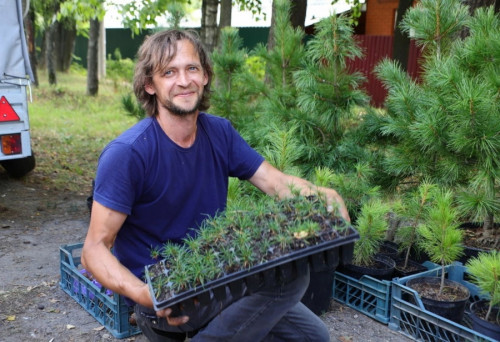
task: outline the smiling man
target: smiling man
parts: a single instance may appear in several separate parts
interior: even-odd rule
[[[206,52],[195,34],[187,31],[170,30],[157,33],[147,38],[139,50],[134,79],[134,92],[149,116],[111,142],[103,151],[100,157],[95,181],[94,200],[89,229],[82,253],[82,263],[104,286],[126,297],[131,305],[135,306],[136,319],[143,333],[151,341],[183,341],[188,335],[194,341],[329,341],[328,331],[322,321],[299,301],[310,283],[308,274],[281,285],[272,287],[261,286],[258,291],[250,294],[245,290],[237,297],[228,296],[225,303],[217,302],[173,318],[170,308],[155,312],[147,285],[144,281],[144,266],[156,262],[150,255],[151,248],[159,249],[168,241],[182,244],[182,239],[195,234],[203,219],[225,210],[229,176],[248,181],[267,194],[280,197],[291,196],[290,187],[294,187],[306,195],[322,193],[331,205],[337,206],[345,220],[349,219],[343,200],[334,189],[318,188],[306,180],[285,174],[273,167],[243,140],[227,120],[202,112],[209,107],[210,84],[213,74]]]

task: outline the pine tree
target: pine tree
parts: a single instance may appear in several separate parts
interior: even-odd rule
[[[296,85],[300,91],[298,95],[298,104],[302,111],[316,118],[319,124],[319,128],[327,135],[331,135],[336,143],[341,138],[345,129],[345,119],[351,116],[352,105],[367,105],[367,95],[359,89],[360,85],[365,79],[360,72],[350,73],[347,67],[347,60],[362,56],[361,49],[355,41],[353,35],[353,29],[346,17],[333,15],[317,23],[317,32],[315,36],[307,45],[303,69],[294,74]]]
[[[301,148],[295,148],[302,143],[300,139],[301,134],[300,129],[294,119],[297,111],[296,101],[297,90],[293,82],[293,73],[300,68],[304,55],[303,39],[305,34],[301,28],[293,28],[290,21],[290,13],[291,5],[289,0],[277,0],[275,4],[275,25],[273,33],[275,44],[270,51],[264,45],[260,45],[251,53],[265,63],[266,76],[264,80],[247,80],[247,84],[253,91],[256,107],[254,121],[245,126],[243,133],[251,145],[263,152],[268,160],[278,162],[274,166],[297,175],[305,175],[297,166],[303,153]]]
[[[307,159],[306,163],[311,165],[311,169],[317,166],[325,166],[340,171],[350,170],[368,156],[358,148],[357,143],[353,143],[354,137],[350,137],[352,128],[357,125],[353,113],[354,107],[368,105],[368,96],[359,88],[365,80],[361,73],[349,71],[347,67],[347,61],[362,56],[362,52],[355,40],[353,34],[353,29],[348,18],[334,14],[316,24],[316,34],[306,45],[305,59],[301,70],[294,73],[294,80],[298,91],[297,102],[299,110],[295,118],[299,125],[304,142]]]
[[[302,29],[293,27],[290,22],[291,4],[289,0],[277,0],[274,2],[275,10],[275,25],[273,33],[275,43],[272,49],[268,50],[265,46],[261,45],[256,48],[255,54],[264,60],[266,64],[266,77],[265,82],[261,87],[260,112],[265,113],[265,117],[272,121],[279,121],[285,124],[293,117],[292,113],[296,107],[296,99],[297,91],[293,82],[293,73],[300,68],[304,55],[304,48],[303,41],[305,34]]]
[[[380,132],[390,138],[382,150],[385,157],[384,168],[398,179],[399,184],[410,183],[417,184],[425,178],[442,185],[452,186],[457,191],[462,188],[461,211],[468,213],[470,220],[483,219],[485,237],[492,233],[494,218],[500,211],[499,185],[500,177],[500,71],[500,19],[491,8],[477,10],[473,17],[469,16],[467,8],[458,0],[423,0],[405,16],[402,23],[404,32],[411,33],[423,50],[423,74],[421,83],[413,82],[397,63],[386,60],[377,66],[376,72],[389,91],[386,103],[388,115],[381,117]],[[470,36],[460,40],[460,33],[464,26],[470,29]]]
[[[249,97],[251,93],[245,81],[249,79],[248,70],[245,64],[248,52],[242,48],[243,42],[239,34],[238,28],[227,27],[221,30],[220,42],[220,46],[212,55],[214,66],[215,79],[214,83],[215,87],[211,97],[211,102],[214,112],[229,119],[236,126],[241,126],[248,120],[250,115]]]

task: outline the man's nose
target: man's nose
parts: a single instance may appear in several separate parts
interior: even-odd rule
[[[188,71],[180,71],[178,75],[178,77],[177,81],[179,85],[183,86],[187,86],[190,82],[191,81],[188,73],[186,72]]]

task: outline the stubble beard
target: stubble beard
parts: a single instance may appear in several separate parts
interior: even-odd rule
[[[199,96],[196,103],[193,107],[189,108],[182,108],[174,104],[173,102],[166,100],[164,104],[163,105],[164,108],[168,110],[171,114],[182,117],[190,115],[196,113],[196,112],[201,104],[203,95]]]

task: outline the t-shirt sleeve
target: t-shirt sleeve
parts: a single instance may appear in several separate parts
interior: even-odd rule
[[[120,212],[130,215],[132,206],[134,202],[136,193],[139,193],[137,188],[142,182],[143,173],[138,165],[138,161],[133,150],[130,145],[114,142],[107,146],[103,151],[99,159],[95,181],[94,200],[107,207]]]
[[[229,129],[231,137],[229,164],[229,175],[233,177],[237,177],[242,180],[246,180],[252,177],[264,160],[264,158],[246,142],[236,130],[229,124]]]

